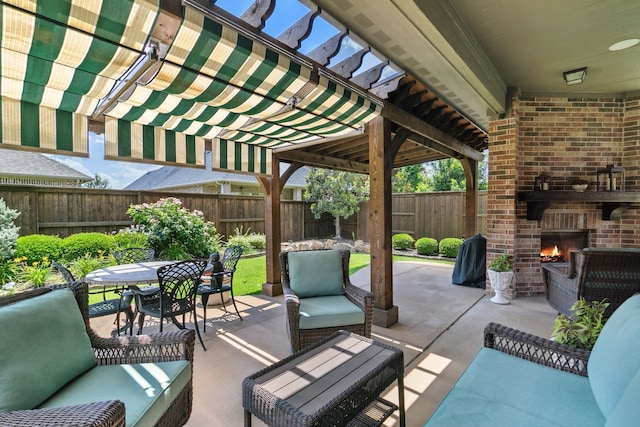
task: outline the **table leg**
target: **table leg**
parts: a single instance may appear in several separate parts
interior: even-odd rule
[[[249,411],[245,410],[244,413],[244,426],[247,427],[251,427],[251,414]]]

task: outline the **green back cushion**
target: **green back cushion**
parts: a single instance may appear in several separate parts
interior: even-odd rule
[[[610,416],[631,382],[640,370],[640,316],[640,293],[626,300],[612,315],[606,323],[591,353],[588,364],[589,379],[594,396],[602,412],[606,418]]]
[[[85,327],[83,319],[72,292],[67,289],[53,291],[0,308],[0,404],[0,412],[33,408],[49,397],[68,382],[97,364]]]
[[[287,255],[288,257],[290,288],[295,292],[297,296],[302,298],[316,296],[339,295],[343,295],[343,274],[341,256],[340,251],[334,250],[322,250],[318,251],[307,251],[291,252]]]

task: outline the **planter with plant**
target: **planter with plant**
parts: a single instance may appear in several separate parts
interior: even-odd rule
[[[513,256],[508,254],[502,254],[497,257],[489,264],[488,273],[492,290],[494,290],[495,294],[491,301],[497,304],[509,304],[509,300],[504,295],[505,292],[513,282],[514,274],[513,270],[514,262]]]
[[[609,305],[606,300],[598,301],[587,301],[581,297],[570,309],[574,312],[573,317],[569,317],[561,313],[555,320],[552,335],[552,339],[563,344],[588,350],[592,349],[605,323],[604,314],[606,309]]]

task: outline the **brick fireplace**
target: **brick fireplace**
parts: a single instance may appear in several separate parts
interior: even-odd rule
[[[595,191],[597,170],[613,163],[626,169],[626,192],[640,192],[640,96],[615,98],[529,97],[514,93],[511,97],[511,107],[505,117],[490,122],[489,137],[489,176],[487,230],[487,264],[497,255],[506,252],[514,255],[516,262],[515,285],[509,296],[539,294],[544,292],[540,262],[540,254],[543,234],[554,231],[583,231],[587,237],[587,247],[640,247],[640,204],[630,204],[619,217],[604,220],[602,205],[595,200],[553,200],[538,219],[527,219],[527,202],[518,201],[518,192],[532,192],[536,176],[547,174],[552,176],[552,190],[572,191],[568,178],[579,177],[589,180],[588,192]]]

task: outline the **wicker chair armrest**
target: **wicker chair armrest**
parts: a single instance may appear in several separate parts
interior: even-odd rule
[[[15,411],[0,413],[0,425],[4,427],[26,427],[49,426],[90,427],[123,427],[126,425],[125,418],[125,408],[124,403],[118,400],[96,402],[86,404],[62,407]]]
[[[349,282],[345,282],[345,293],[348,299],[361,308],[362,310],[366,311],[367,307],[369,306],[373,307],[375,300],[374,295],[370,292],[364,289],[358,287],[354,285]]]
[[[195,330],[184,329],[156,334],[105,338],[92,334],[91,341],[98,364],[103,365],[158,362],[182,360],[187,360],[193,364],[195,335]]]
[[[568,346],[551,340],[533,335],[495,323],[489,323],[484,329],[484,346],[539,364],[583,376],[588,376],[587,367],[590,351]]]

